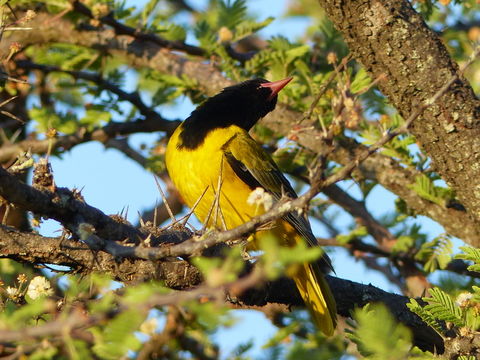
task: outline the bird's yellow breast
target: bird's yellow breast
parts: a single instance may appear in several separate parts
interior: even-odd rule
[[[182,130],[181,124],[171,137],[167,146],[166,159],[166,165],[171,178],[187,205],[191,207],[199,201],[194,210],[196,216],[210,227],[224,228],[231,229],[247,221],[252,217],[264,211],[257,206],[248,204],[247,200],[252,191],[250,187],[237,177],[225,158],[221,147],[234,136],[247,134],[244,130],[236,126],[230,126],[226,128],[216,128],[208,133],[201,145],[193,149],[178,147],[180,141],[179,135]],[[220,195],[217,197],[218,189],[220,189]]]

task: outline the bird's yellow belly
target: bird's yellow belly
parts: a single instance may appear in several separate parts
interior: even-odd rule
[[[171,151],[167,148],[166,162],[168,171],[172,180],[182,196],[185,202],[190,208],[194,208],[194,212],[201,222],[205,223],[208,227],[214,227],[220,229],[231,229],[246,222],[254,216],[264,212],[263,206],[259,207],[248,203],[247,201],[252,189],[238,178],[224,157],[221,147],[232,135],[223,128],[209,135],[210,139],[193,151],[182,149],[175,151]],[[177,131],[170,141],[168,147],[174,146],[176,142],[174,137],[178,137]],[[218,189],[221,189],[218,197]],[[213,141],[212,136],[217,141]]]

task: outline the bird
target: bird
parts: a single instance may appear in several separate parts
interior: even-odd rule
[[[191,207],[198,219],[208,227],[223,230],[228,230],[236,227],[265,212],[269,206],[254,204],[249,198],[253,192],[259,190],[270,195],[273,201],[279,201],[284,195],[294,199],[298,195],[266,150],[249,135],[250,129],[262,118],[275,109],[279,93],[293,78],[289,77],[278,81],[270,82],[262,78],[251,79],[225,88],[220,92],[204,101],[176,129],[168,141],[165,158],[166,167],[171,179],[187,206]],[[316,262],[301,264],[290,276],[294,281],[316,326],[326,335],[332,335],[336,326],[336,302],[323,274],[331,268],[329,257],[325,255]],[[266,228],[256,231],[249,239],[253,244],[253,249],[264,236],[273,236],[281,246],[293,247],[303,242],[312,247],[319,246],[306,216],[295,211],[284,216]]]

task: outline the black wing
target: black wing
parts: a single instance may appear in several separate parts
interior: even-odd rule
[[[268,153],[247,134],[237,134],[228,141],[223,147],[224,155],[228,163],[234,171],[236,175],[252,189],[260,187],[272,195],[275,200],[279,200],[284,194],[292,198],[297,198],[297,195],[289,182],[273,161]],[[309,223],[306,217],[295,211],[284,215],[282,218],[292,225],[307,241],[310,246],[318,246],[317,240],[313,234]]]

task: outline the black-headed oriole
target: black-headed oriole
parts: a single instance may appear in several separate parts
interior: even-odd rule
[[[278,92],[293,78],[287,78],[273,83],[263,79],[253,79],[226,88],[200,105],[175,131],[168,143],[166,155],[166,165],[171,178],[187,205],[191,207],[197,203],[193,213],[208,226],[220,229],[231,229],[244,223],[253,217],[265,211],[264,207],[248,201],[250,194],[257,188],[263,188],[275,201],[286,195],[292,198],[297,197],[295,191],[269,155],[248,133],[255,123],[275,108]],[[335,301],[323,275],[324,265],[330,262],[325,255],[320,261],[297,266],[295,272],[291,275],[317,326],[327,335],[332,334],[336,324],[336,308]],[[316,239],[306,218],[296,212],[292,212],[277,221],[266,230],[257,231],[251,238],[254,242],[266,234],[273,235],[282,246],[292,247],[304,240],[310,246],[318,246]],[[217,214],[212,214],[213,203],[216,202]],[[216,196],[219,188],[221,192]]]

